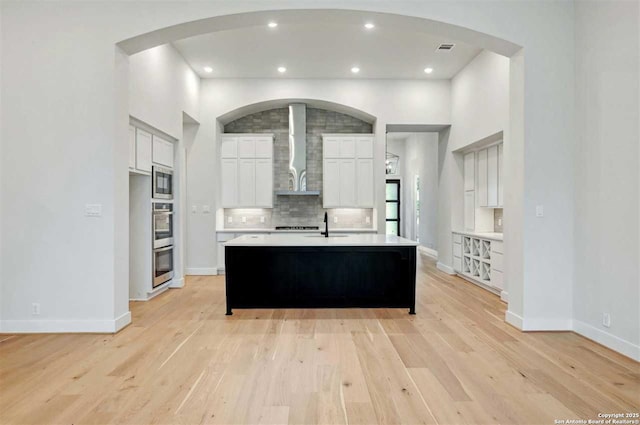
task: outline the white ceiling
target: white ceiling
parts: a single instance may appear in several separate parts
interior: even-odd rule
[[[446,38],[396,27],[377,26],[367,31],[361,23],[307,23],[303,24],[281,23],[275,28],[269,28],[266,20],[263,25],[210,33],[177,41],[172,43],[197,73],[203,78],[378,78],[401,79],[450,79],[480,52],[480,48]],[[451,52],[436,52],[438,44],[457,43]],[[278,66],[286,66],[287,72],[281,75],[277,70]],[[353,74],[350,70],[354,65],[360,68],[359,74]],[[427,67],[434,68],[433,73],[428,75],[423,71]],[[207,73],[202,69],[206,66],[212,66],[213,72]]]

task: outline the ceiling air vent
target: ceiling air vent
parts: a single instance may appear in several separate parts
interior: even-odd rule
[[[437,51],[449,51],[453,49],[455,45],[456,44],[450,43],[443,43],[438,46]]]

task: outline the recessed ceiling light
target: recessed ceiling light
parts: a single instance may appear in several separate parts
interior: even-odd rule
[[[281,66],[277,68],[278,72],[282,73],[286,72],[287,69],[285,68],[287,67]]]
[[[433,72],[433,68],[428,67],[424,69],[424,72],[428,74],[431,74]]]
[[[369,22],[370,23],[365,23],[364,27],[369,30],[375,28],[375,25],[374,24]]]
[[[210,73],[213,71],[213,68],[209,66],[205,66],[203,69],[205,72]]]
[[[356,66],[355,66],[351,68],[351,72],[354,73],[358,73],[360,70],[360,68]]]
[[[268,23],[268,27],[271,28],[275,28],[279,25],[277,24],[279,23],[272,21]]]

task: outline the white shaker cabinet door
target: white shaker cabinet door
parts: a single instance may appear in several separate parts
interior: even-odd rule
[[[256,136],[255,139],[255,158],[272,158],[273,141],[271,136]]]
[[[271,159],[255,159],[255,207],[271,208],[273,205],[273,168]]]
[[[174,162],[173,143],[154,135],[153,138],[153,151],[152,158],[154,163],[171,168],[173,168]]]
[[[356,174],[355,159],[341,159],[340,162],[340,207],[353,207],[357,206],[356,197]]]
[[[140,129],[136,129],[136,168],[141,171],[150,173],[152,170],[152,138],[151,134]]]
[[[255,146],[256,138],[252,136],[248,137],[239,137],[237,146],[238,154],[238,158],[256,158],[256,153]]]
[[[498,206],[503,208],[504,202],[504,170],[503,147],[502,142],[498,147]]]
[[[472,151],[464,156],[464,191],[471,191],[475,190],[475,155]]]
[[[360,208],[374,208],[374,185],[373,159],[358,159],[357,166],[357,203]]]
[[[373,137],[360,137],[356,139],[356,152],[358,158],[373,158]]]
[[[464,224],[465,230],[475,230],[475,195],[474,191],[466,191],[464,197]]]
[[[129,125],[129,131],[128,135],[129,143],[129,169],[135,169],[136,165],[136,131],[135,126]]]
[[[326,208],[330,208],[339,207],[340,199],[340,174],[339,159],[324,159],[323,176],[323,190],[322,194],[323,198],[323,206]]]
[[[323,137],[323,158],[340,158],[340,139],[336,137]]]
[[[240,159],[238,163],[238,203],[240,207],[251,207],[255,205],[255,159]]]
[[[238,165],[236,159],[221,159],[222,201],[222,207],[229,208],[236,207],[238,204]]]
[[[340,158],[355,158],[356,154],[355,138],[351,137],[346,138],[340,138],[339,147],[340,145]]]
[[[488,172],[487,149],[484,149],[478,152],[477,171],[477,198],[478,206],[485,207],[487,206],[488,194]]]
[[[498,182],[499,175],[498,168],[498,145],[487,148],[487,207],[498,207],[498,191],[499,193]]]
[[[237,137],[229,137],[227,136],[222,138],[220,148],[220,152],[221,158],[226,158],[233,159],[237,158]]]

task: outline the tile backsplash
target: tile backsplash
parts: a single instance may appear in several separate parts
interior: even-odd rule
[[[495,209],[494,210],[494,232],[502,233],[503,231],[503,209],[501,208],[497,208]]]
[[[323,226],[323,212],[327,211],[330,217],[330,228],[372,228],[373,219],[373,209],[323,209],[322,204],[322,133],[372,133],[372,125],[352,116],[332,111],[307,107],[306,111],[307,135],[307,190],[321,190],[321,196],[274,196],[273,209],[224,209],[224,228],[270,228],[278,226]],[[278,108],[245,116],[229,123],[224,126],[224,133],[274,133],[274,191],[287,190],[289,182],[288,176],[289,156],[288,122],[289,114],[288,108]],[[338,217],[338,223],[333,223],[333,217]],[[370,223],[366,223],[366,217],[370,217]],[[230,216],[233,223],[227,222]],[[245,217],[244,224],[241,217]]]

